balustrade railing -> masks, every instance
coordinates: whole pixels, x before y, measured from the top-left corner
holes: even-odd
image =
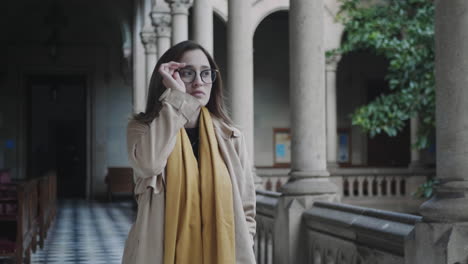
[[[416,223],[421,221],[421,217],[417,216],[342,204],[323,202],[315,202],[312,208],[304,212],[303,217],[304,234],[303,263],[325,264],[337,264],[341,263],[354,264],[405,264],[405,258],[408,258],[408,250],[410,235]]]
[[[273,264],[273,257],[274,243],[273,239],[275,218],[275,212],[278,199],[281,195],[280,193],[268,191],[263,191],[259,190],[261,191],[257,191],[257,213],[256,217],[257,227],[257,231],[255,239],[255,245],[254,249],[256,254],[257,262],[259,264]]]
[[[341,197],[343,203],[380,209],[409,213],[414,213],[423,201],[413,196],[419,186],[435,173],[434,170],[420,170],[416,171],[406,168],[339,168],[331,171],[332,176],[330,178],[337,186],[339,190],[338,193]],[[257,169],[257,173],[262,179],[262,190],[281,192],[281,187],[289,180],[288,169]]]
[[[302,220],[292,227],[290,222],[283,222],[286,218],[277,217],[279,209],[278,205],[281,199],[285,199],[280,193],[265,191],[257,191],[257,233],[254,247],[258,264],[276,264],[290,258],[290,254],[295,254],[295,263],[329,264],[405,264],[411,249],[412,232],[416,223],[422,219],[418,216],[337,203],[321,202],[317,201],[313,203],[312,208],[302,212]],[[279,233],[286,234],[284,229],[290,230],[299,230],[301,242],[297,244],[299,248],[275,247],[274,241],[281,241],[282,237],[277,237]],[[292,202],[291,198],[285,198]]]
[[[261,190],[271,191],[276,192],[280,192],[281,187],[288,181],[289,177],[289,169],[283,169],[285,168],[277,169],[261,169],[257,168],[257,175],[262,179]]]

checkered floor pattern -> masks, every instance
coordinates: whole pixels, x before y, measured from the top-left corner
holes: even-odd
[[[31,264],[50,264],[87,263],[98,264],[102,263],[111,264],[121,263],[124,245],[126,239],[131,225],[134,221],[135,213],[132,209],[132,202],[126,202],[104,203],[73,200],[68,200],[59,202],[57,217],[53,225],[49,231],[48,236],[43,249],[38,249],[31,259]]]

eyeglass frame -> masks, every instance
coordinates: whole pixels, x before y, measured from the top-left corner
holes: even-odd
[[[208,84],[212,84],[216,81],[217,77],[217,75],[219,72],[219,70],[210,68],[209,69],[205,69],[199,72],[200,79],[203,83]],[[204,81],[202,75],[201,77],[202,72],[208,71],[209,70],[215,72],[215,75],[214,80],[213,80],[209,83],[208,83]],[[182,70],[190,70],[194,72],[195,72],[195,76],[191,82],[185,82],[182,80],[184,83],[189,84],[193,83],[195,81],[197,74],[196,76],[197,71],[194,70],[189,68],[183,68],[181,69],[177,69],[176,72],[180,72]]]

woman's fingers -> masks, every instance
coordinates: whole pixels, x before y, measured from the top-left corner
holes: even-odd
[[[165,72],[172,76],[176,70],[181,68],[185,67],[186,63],[183,63],[175,62],[172,61],[167,63],[161,64],[159,71],[162,75],[162,72]]]
[[[167,62],[169,63],[165,63],[161,65],[164,69],[168,71],[172,71],[172,72],[180,68],[185,67],[186,64],[185,63],[171,62]]]
[[[168,67],[162,66],[159,68],[159,72],[163,78],[163,79],[170,78],[171,78],[171,75],[167,68]]]
[[[185,63],[172,62],[168,62],[168,63],[161,64],[160,68],[158,70],[161,75],[163,78],[163,84],[168,88],[176,89],[185,92],[185,86],[181,79],[180,78],[179,74],[176,70],[180,68],[185,67]]]

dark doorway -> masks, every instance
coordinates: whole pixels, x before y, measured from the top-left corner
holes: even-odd
[[[385,166],[396,167],[403,167],[408,166],[410,159],[410,135],[409,122],[406,122],[404,129],[395,136],[391,137],[384,133],[382,133],[373,137],[368,137],[367,149],[368,153],[368,166],[379,167]],[[383,79],[379,79],[377,80],[369,80],[367,83],[367,102],[370,102],[382,94],[389,94],[391,92],[388,86],[388,82]]]
[[[28,167],[27,171],[28,177],[39,177],[49,170],[55,170],[57,174],[57,194],[59,198],[85,198],[86,194],[86,76],[82,75],[34,75],[27,78],[28,116]]]

